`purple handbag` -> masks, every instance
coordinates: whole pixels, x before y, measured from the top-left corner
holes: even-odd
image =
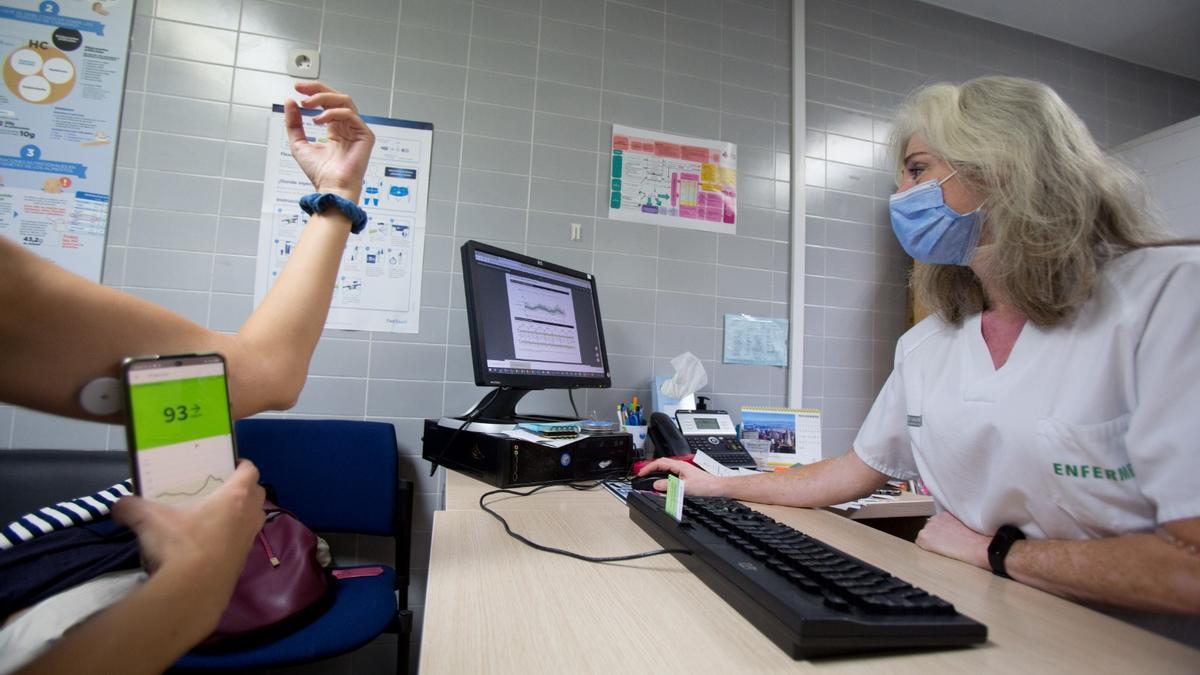
[[[330,576],[316,560],[317,536],[290,512],[266,501],[264,508],[266,519],[247,557],[245,565],[229,603],[215,630],[202,644],[208,646],[224,643],[234,638],[245,638],[270,628],[283,627],[292,619],[304,618],[305,611],[319,604],[331,590]]]

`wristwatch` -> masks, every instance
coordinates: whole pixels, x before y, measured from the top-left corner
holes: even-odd
[[[1012,546],[1017,542],[1026,538],[1023,532],[1015,526],[1003,525],[997,530],[988,547],[988,561],[993,573],[1000,577],[1011,578],[1006,572],[1005,560]]]
[[[356,234],[360,233],[365,226],[368,216],[364,210],[352,202],[338,195],[331,193],[311,193],[300,198],[299,205],[307,214],[321,213],[330,208],[334,208],[342,212],[351,221],[351,233]]]

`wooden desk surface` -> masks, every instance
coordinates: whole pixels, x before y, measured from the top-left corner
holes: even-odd
[[[471,506],[435,513],[421,653],[423,673],[646,672],[768,672],[797,671],[962,673],[967,672],[1199,672],[1200,652],[1048,594],[936,554],[826,511],[755,505],[765,513],[955,603],[959,611],[988,625],[990,641],[976,648],[795,662],[672,557],[662,556],[626,563],[598,565],[536,551],[508,537],[496,520],[478,510],[474,480],[447,480],[447,503]],[[514,529],[541,543],[593,555],[609,555],[655,549],[658,545],[628,518],[625,506],[606,492],[584,493],[554,489],[529,497],[498,501],[496,507]]]
[[[830,508],[831,511],[855,520],[881,518],[930,517],[934,512],[933,499],[928,496],[905,493],[895,500],[867,504],[857,510],[852,511]],[[446,510],[478,510],[478,500],[480,495],[495,488],[473,478],[452,471],[447,473],[446,486]],[[543,492],[560,494],[574,493],[576,497],[562,502],[562,508],[575,509],[592,506],[594,502],[606,502],[612,499],[606,491],[597,490],[581,493],[570,488],[557,486],[548,488]],[[560,501],[543,499],[533,500],[504,497],[511,502],[506,508],[543,510],[560,508]],[[518,488],[522,493],[532,488]]]

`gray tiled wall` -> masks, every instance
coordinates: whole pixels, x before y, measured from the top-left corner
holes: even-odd
[[[582,410],[607,414],[634,394],[647,399],[652,375],[670,373],[669,358],[688,348],[705,361],[715,406],[783,405],[786,370],[722,365],[719,361],[722,315],[731,311],[786,318],[788,309],[790,117],[790,3],[785,0],[285,0],[138,0],[104,281],[219,330],[235,330],[250,312],[269,105],[289,87],[283,57],[291,46],[319,46],[323,80],[352,94],[364,113],[433,122],[436,127],[419,336],[328,331],[319,346],[294,416],[382,419],[396,424],[406,474],[419,485],[412,602],[420,622],[432,511],[440,501],[441,481],[419,457],[421,418],[460,413],[484,394],[472,381],[457,248],[472,237],[597,274],[615,387],[575,396]],[[725,236],[607,220],[607,148],[612,122],[737,142],[741,156],[742,194],[738,236]],[[123,448],[121,429],[64,420],[0,406],[0,446]],[[385,640],[323,669],[382,672],[391,647]],[[562,391],[529,396],[525,409],[564,413],[570,408]],[[342,555],[368,557],[375,544],[355,539],[333,542]],[[570,241],[570,223],[583,225],[582,241]]]
[[[1006,74],[1037,78],[1051,85],[1079,114],[1102,145],[1109,147],[1200,113],[1200,82],[1153,70],[1039,36],[911,0],[805,0],[806,95],[805,165],[806,199],[804,405],[822,408],[825,456],[840,455],[850,444],[874,397],[891,370],[895,341],[905,328],[906,261],[891,232],[886,200],[895,187],[885,146],[894,109],[912,88],[934,81],[960,82],[984,74]]]

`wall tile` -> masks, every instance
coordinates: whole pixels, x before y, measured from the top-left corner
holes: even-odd
[[[218,216],[214,214],[197,214],[141,209],[132,209],[128,243],[132,247],[165,248],[203,252],[213,250],[217,236]]]
[[[396,51],[398,27],[397,22],[341,14],[329,10],[325,15],[321,36],[322,49],[333,46],[390,55]],[[400,42],[402,46],[426,36],[423,46],[437,51],[435,60],[453,63],[455,52],[450,44],[446,44],[451,34],[438,35],[436,31],[416,29],[406,25],[400,32]],[[452,36],[461,40],[464,59],[466,50],[466,36]],[[400,56],[413,56],[402,48]],[[328,8],[336,11],[337,6]],[[423,55],[430,52],[419,52]]]
[[[662,39],[664,35],[664,15],[660,12],[638,8],[622,4],[610,3],[606,5],[605,18],[605,27],[609,30],[648,37]]]
[[[390,51],[386,54],[379,54],[334,46],[326,45],[321,50],[321,76],[324,81],[370,85],[386,82],[392,77],[394,63]]]
[[[598,121],[544,113],[539,112],[535,116],[533,135],[534,142],[544,144],[586,150],[595,150],[600,127]]]
[[[531,78],[471,69],[468,74],[467,100],[514,107],[529,108],[533,107],[535,80]]]
[[[228,100],[233,79],[233,70],[229,67],[152,56],[148,63],[146,88],[148,92],[223,101]]]
[[[466,69],[461,67],[407,58],[397,58],[396,63],[394,85],[396,89],[410,92],[450,97],[461,97],[466,85]]]
[[[471,7],[469,3],[444,0],[405,0],[401,8],[401,23],[416,27],[427,28],[459,33],[468,33],[471,23]]]
[[[715,311],[715,302],[712,296],[667,292],[657,292],[657,297],[655,318],[658,323],[698,326],[713,326]]]
[[[308,9],[262,0],[242,0],[241,30],[245,32],[296,40],[315,44],[320,36],[321,12],[317,9]]]
[[[535,77],[537,65],[537,50],[534,46],[475,37],[471,39],[469,64],[472,68],[529,77]]]
[[[594,185],[597,178],[597,155],[593,153],[543,145],[533,145],[532,174],[539,177],[556,178]]]
[[[545,49],[597,58],[601,57],[604,51],[604,34],[602,30],[576,23],[573,16],[571,23],[544,18],[541,24],[540,46]],[[600,9],[602,21],[603,6],[599,3],[589,3]]]
[[[539,28],[537,19],[521,12],[515,12],[488,6],[476,5],[472,25],[472,34],[482,37],[518,43],[534,45],[538,44],[538,34]]]
[[[21,408],[7,408],[11,417],[10,425],[11,447],[18,448],[89,449],[108,449],[108,425],[64,418]],[[7,446],[9,438],[4,436],[3,441]],[[5,416],[5,412],[0,412],[0,419]]]
[[[710,264],[703,264],[691,261],[673,260],[663,258],[658,261],[657,280],[657,290],[712,294],[717,290],[717,268]]]
[[[233,65],[238,35],[236,31],[225,30],[164,20],[160,20],[155,23],[152,36],[151,51],[155,54],[168,57],[226,65]]]
[[[664,102],[664,121],[663,130],[671,133],[702,138],[715,138],[720,136],[721,115],[718,110]]]
[[[591,214],[590,199],[594,193],[594,186],[590,184],[567,182],[535,177],[531,179],[529,201],[530,208],[545,211],[568,213],[584,216]]]
[[[661,97],[663,93],[663,73],[659,67],[649,68],[621,63],[612,62],[605,65],[603,80],[603,86],[605,90],[646,97]]]
[[[524,241],[525,216],[522,210],[511,208],[501,208],[492,206],[471,204],[460,204],[457,222],[457,234],[463,237],[500,239],[501,241],[520,242]],[[454,259],[455,270],[459,270],[457,255]]]
[[[467,102],[466,107],[464,132],[505,139],[529,141],[531,136],[532,118],[531,111],[473,102]]]
[[[525,173],[529,170],[530,160],[530,144],[480,136],[465,135],[462,142],[462,167],[514,173]]]
[[[514,208],[523,208],[527,206],[529,190],[529,179],[523,176],[463,169],[460,175],[460,199],[465,202]]]
[[[156,5],[156,16],[167,19],[227,29],[237,29],[241,7],[241,0],[159,0]]]
[[[544,17],[574,22],[590,26],[603,27],[605,10],[604,4],[590,0],[544,0],[542,11]]]

